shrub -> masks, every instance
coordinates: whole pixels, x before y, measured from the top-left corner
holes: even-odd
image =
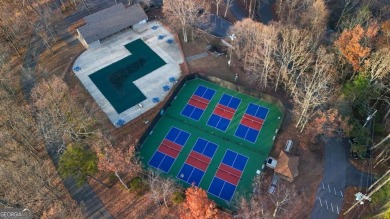
[[[115,174],[116,173],[110,172],[106,179],[107,180],[106,182],[111,185],[115,184],[118,180],[118,179]]]
[[[173,203],[178,204],[182,203],[182,201],[183,203],[185,199],[185,195],[183,191],[176,191],[172,194],[172,198],[171,198]]]
[[[148,189],[147,184],[145,184],[143,180],[139,177],[138,176],[133,178],[132,178],[129,183],[129,190],[138,194],[142,194],[144,192]]]

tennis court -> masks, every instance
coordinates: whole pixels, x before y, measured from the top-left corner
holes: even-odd
[[[208,192],[210,198],[222,207],[231,208],[236,197],[250,195],[252,191],[251,184],[257,170],[261,169],[273,146],[273,138],[281,123],[282,113],[275,105],[253,97],[231,90],[201,79],[195,79],[186,82],[160,118],[144,142],[141,143],[140,156],[145,167],[160,170],[165,176],[174,178],[186,188],[194,184]]]

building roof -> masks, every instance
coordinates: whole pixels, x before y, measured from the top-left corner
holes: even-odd
[[[281,151],[279,157],[277,165],[275,169],[275,172],[289,179],[289,181],[293,181],[294,178],[298,176],[298,169],[299,161],[299,157],[294,156],[286,154],[284,151]]]
[[[137,4],[127,8],[125,8],[123,4],[117,4],[113,6],[100,11],[90,15],[83,18],[86,23],[87,24],[77,29],[81,35],[88,44],[95,41],[102,39],[115,33],[128,27],[138,23],[143,20],[147,20],[148,18],[141,6]]]

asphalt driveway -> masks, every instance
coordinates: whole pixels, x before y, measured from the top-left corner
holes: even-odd
[[[349,161],[349,144],[346,139],[329,138],[325,140],[325,156],[323,180],[318,187],[316,197],[315,204],[312,210],[311,217],[313,219],[337,219],[341,212],[344,199],[344,192],[346,187],[350,186],[367,187],[371,185],[373,181],[372,176],[356,169]]]
[[[203,22],[198,24],[198,28],[204,31],[210,32],[212,35],[217,37],[222,38],[226,37],[230,28],[232,25],[232,23],[231,23],[225,19],[218,16],[214,14],[210,14],[207,19]]]
[[[246,10],[242,7],[238,1],[239,0],[233,0],[232,3],[231,7],[229,9],[233,15],[237,20],[243,20],[243,19],[248,17],[248,14]],[[226,0],[225,0],[225,4],[226,2]]]

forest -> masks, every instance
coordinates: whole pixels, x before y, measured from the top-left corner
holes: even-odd
[[[138,139],[145,127],[139,129],[133,124],[125,127],[126,131],[116,130],[108,121],[97,105],[75,78],[70,69],[72,62],[83,50],[79,42],[75,45],[68,43],[75,39],[75,25],[84,16],[119,2],[129,5],[139,3],[146,9],[155,3],[150,0],[139,1],[99,0],[26,0],[22,1],[2,0],[0,4],[0,156],[0,208],[18,207],[31,209],[35,218],[84,218],[85,210],[84,203],[73,200],[64,183],[71,176],[79,186],[98,183],[103,189],[118,186],[121,197],[127,196],[158,209],[169,209],[165,216],[187,218],[227,218],[207,196],[205,191],[195,186],[185,190],[171,179],[163,177],[157,172],[144,170],[138,160],[136,147]],[[320,143],[323,136],[349,139],[351,158],[370,163],[370,173],[375,173],[375,183],[364,191],[371,200],[359,216],[363,218],[390,218],[390,108],[390,0],[276,0],[273,5],[274,20],[265,25],[258,20],[257,9],[269,2],[265,0],[238,0],[248,13],[248,17],[233,22],[228,35],[235,34],[235,38],[224,38],[235,48],[228,51],[235,65],[243,74],[244,85],[253,85],[258,92],[281,93],[291,104],[292,125],[314,144]],[[199,31],[196,27],[210,12],[229,19],[229,9],[233,5],[233,0],[165,0],[156,17],[176,31],[183,44],[213,37],[208,32]],[[274,201],[272,207],[264,205],[256,193],[250,200],[239,199],[234,218],[271,218],[294,197],[287,188],[270,198]],[[147,210],[134,210],[137,217],[146,218]],[[254,187],[262,187],[261,179],[254,179]],[[154,218],[162,211],[154,209]],[[154,111],[147,115],[151,117],[158,111]]]

